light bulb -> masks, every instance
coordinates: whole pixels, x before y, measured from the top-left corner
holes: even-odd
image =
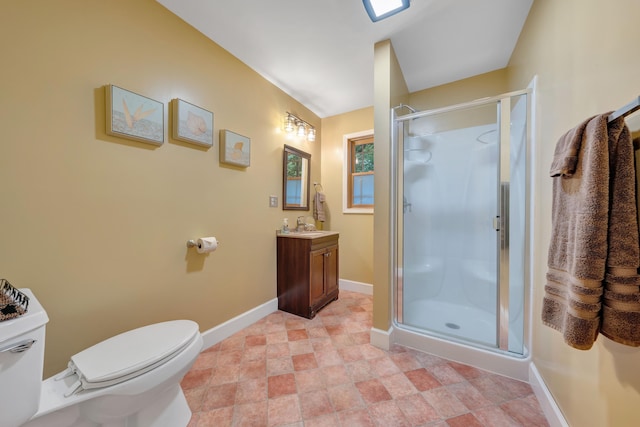
[[[315,141],[316,137],[315,129],[314,128],[310,128],[310,129],[307,136],[308,141],[312,142]]]
[[[285,131],[288,133],[290,133],[294,131],[294,122],[293,118],[289,115],[286,120],[285,127]]]
[[[298,124],[297,135],[300,137],[304,137],[306,134],[306,130],[304,125],[305,124],[301,122]]]

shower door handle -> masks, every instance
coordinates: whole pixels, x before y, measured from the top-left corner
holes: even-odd
[[[496,231],[500,231],[501,227],[501,220],[500,216],[495,216],[493,219],[493,226]]]
[[[498,242],[499,273],[498,282],[498,301],[499,305],[498,310],[498,347],[502,350],[507,351],[509,347],[509,331],[510,287],[509,278],[510,274],[509,261],[510,242],[509,241],[509,231],[510,214],[509,210],[510,202],[510,183],[508,182],[501,182],[499,199],[500,213],[499,220],[500,226]]]
[[[510,204],[510,182],[502,182],[500,192],[500,215],[497,216],[499,229],[497,228],[501,233],[501,250],[509,251],[509,232],[510,210],[509,212]]]

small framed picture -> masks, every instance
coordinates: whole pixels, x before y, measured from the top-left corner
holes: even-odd
[[[220,130],[220,162],[242,167],[246,167],[250,166],[250,138],[238,134],[228,130]]]
[[[164,143],[164,104],[160,102],[121,88],[114,85],[107,85],[106,90],[106,134],[153,144],[160,145]]]
[[[172,99],[172,113],[173,117],[172,130],[172,134],[173,138],[179,140],[203,146],[209,147],[213,147],[213,123],[214,117],[213,113],[209,111],[180,99]]]

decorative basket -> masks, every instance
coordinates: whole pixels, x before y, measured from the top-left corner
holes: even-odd
[[[7,320],[18,317],[26,313],[28,309],[29,297],[15,288],[5,279],[0,279],[0,321]]]

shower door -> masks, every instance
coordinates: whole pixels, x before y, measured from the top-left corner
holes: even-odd
[[[400,327],[413,329],[447,339],[519,355],[523,354],[525,263],[525,226],[527,127],[528,105],[526,92],[518,92],[499,97],[441,109],[409,114],[394,118],[396,165],[396,267],[397,283],[395,295],[396,324]]]

